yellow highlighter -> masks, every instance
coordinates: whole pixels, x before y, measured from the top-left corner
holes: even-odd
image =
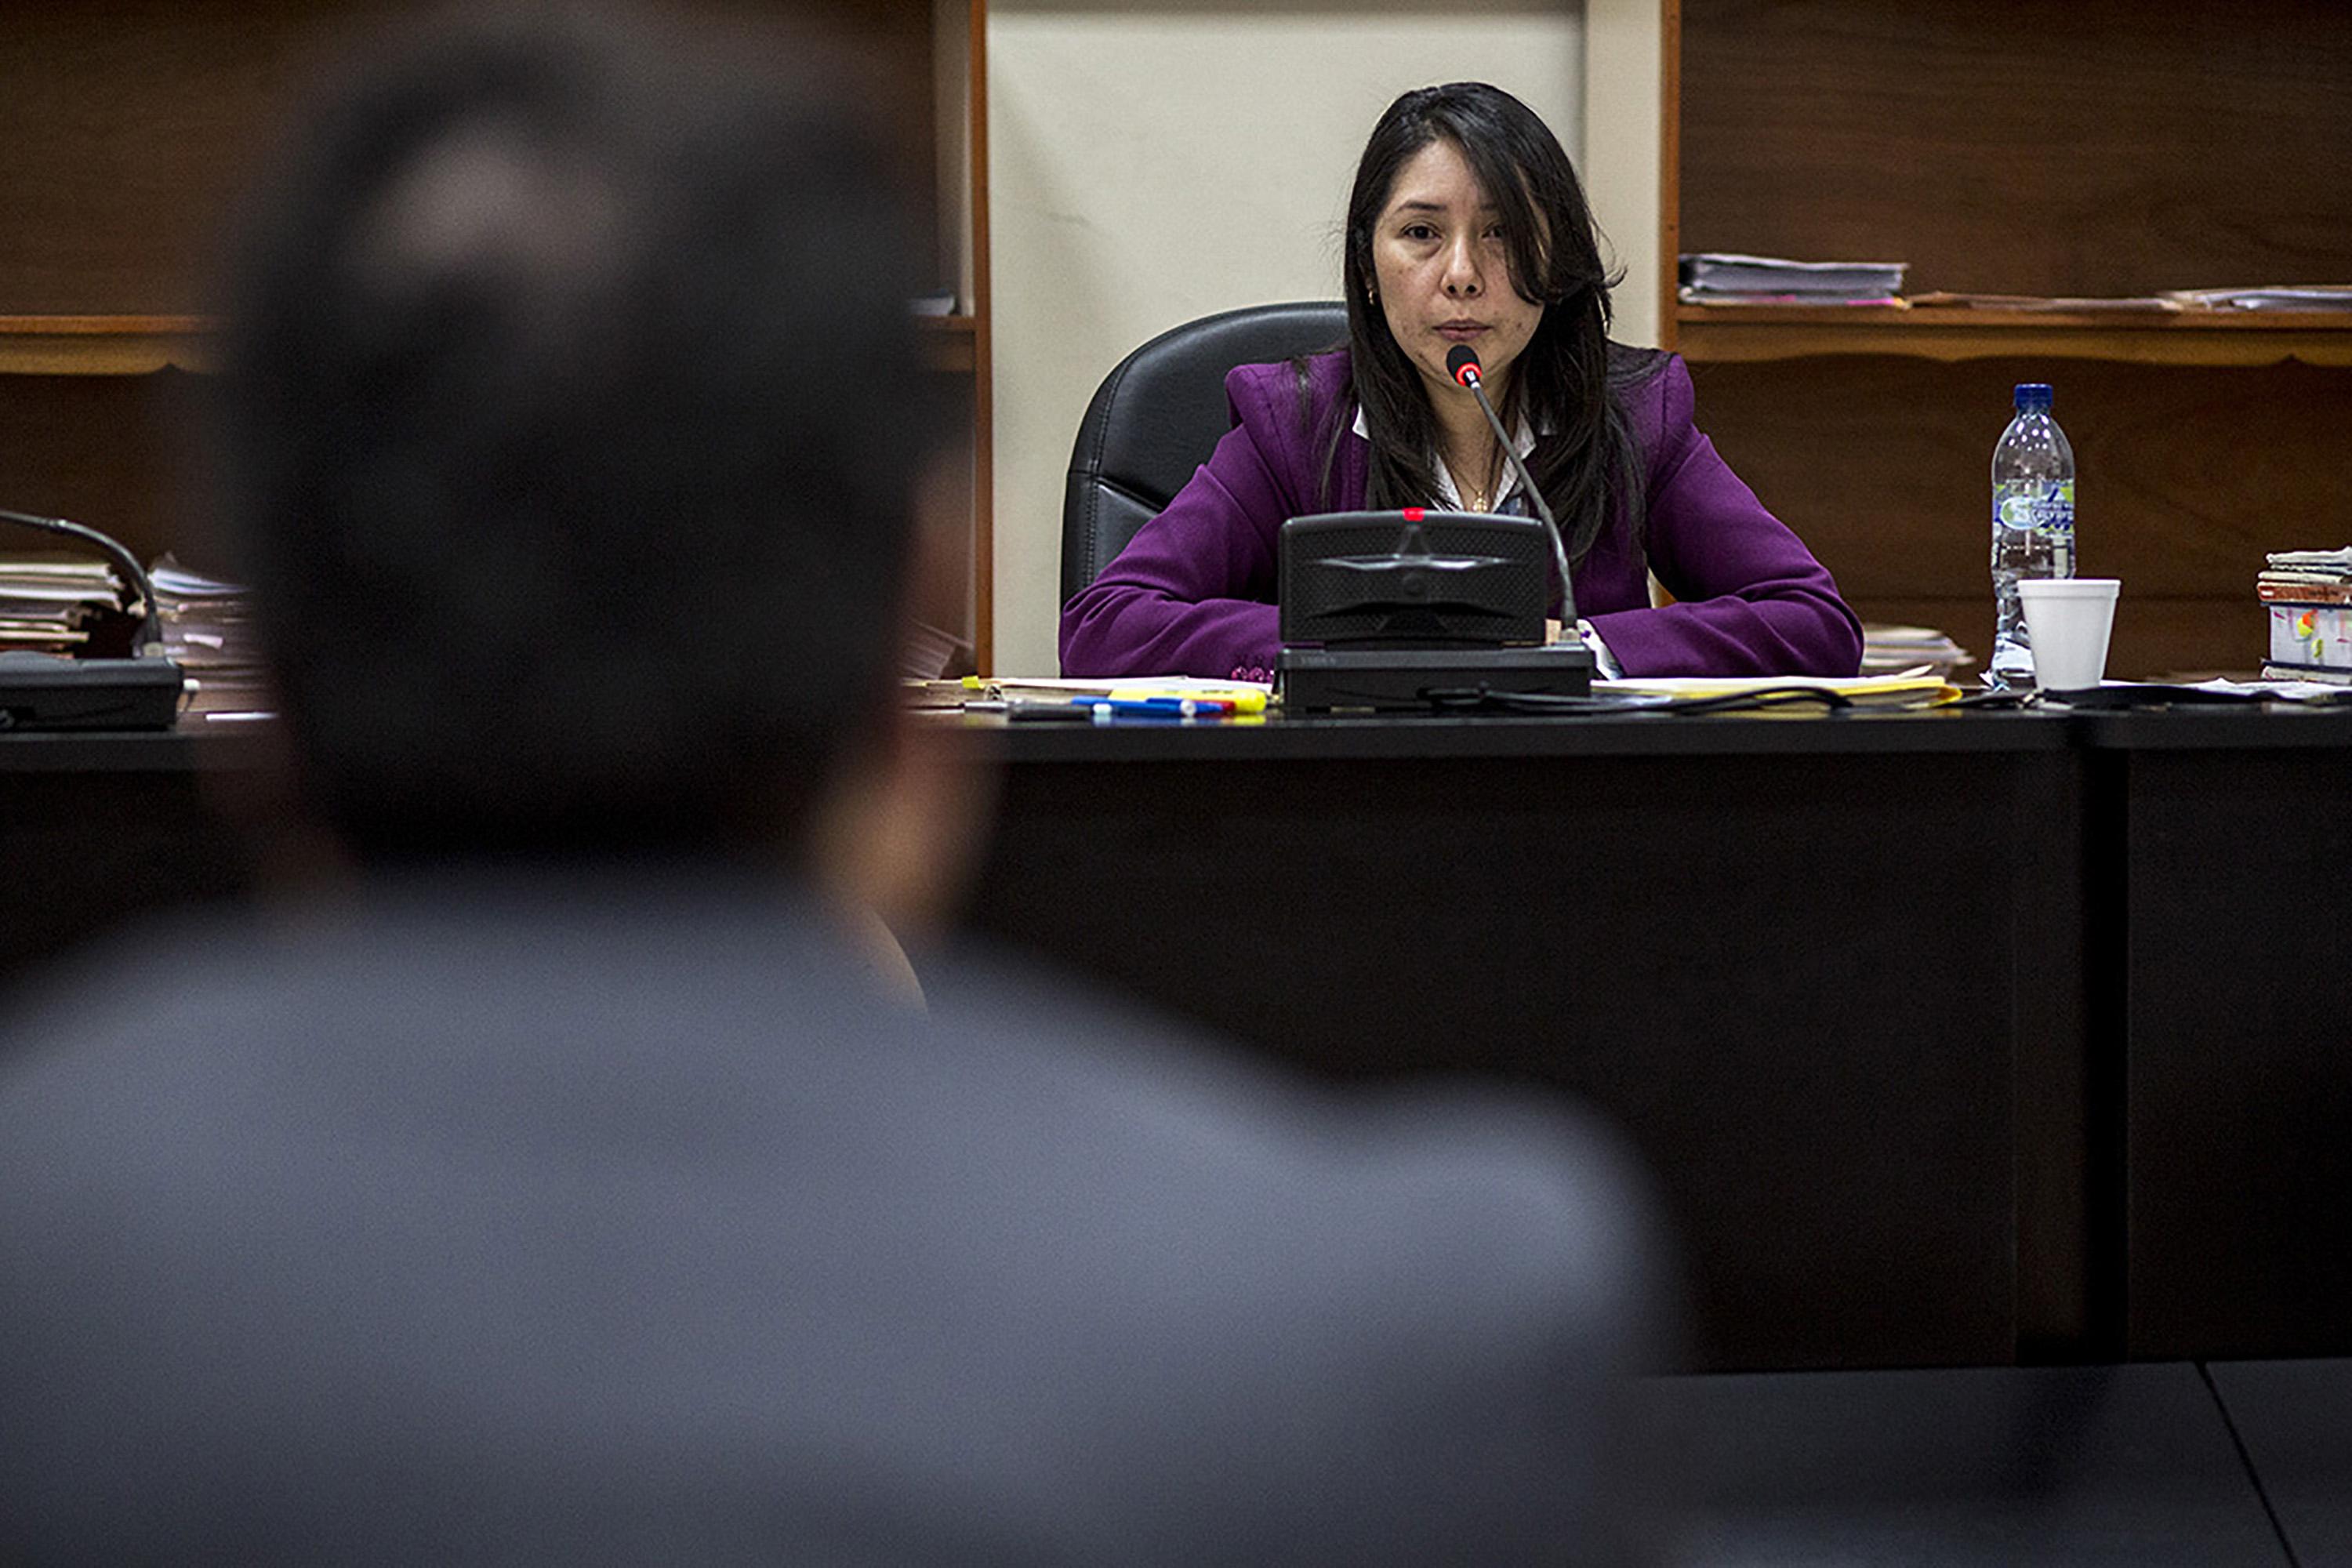
[[[1193,700],[1215,701],[1230,705],[1230,711],[1236,715],[1263,713],[1267,704],[1267,693],[1254,689],[1187,689],[1138,686],[1111,689],[1106,695],[1111,700]]]

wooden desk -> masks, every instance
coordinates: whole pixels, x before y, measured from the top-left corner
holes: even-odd
[[[2096,1367],[1911,1370],[1663,1378],[1645,1384],[1644,1394],[1669,1443],[1686,1528],[1671,1560],[1704,1568],[1752,1564],[1936,1564],[1939,1568],[2011,1568],[2017,1564],[2285,1568],[2291,1563],[2221,1409],[2194,1365],[2179,1363]]]
[[[1357,1078],[1462,1072],[1540,1082],[1582,1096],[1624,1127],[1657,1173],[1692,1281],[1699,1365],[1719,1369],[1986,1363],[2114,1357],[2348,1352],[2352,1060],[2327,1023],[2352,1012],[2352,965],[2325,874],[2352,845],[2352,714],[2229,714],[1873,715],[1835,719],[1298,721],[1254,728],[1001,728],[974,735],[1006,761],[1003,823],[973,895],[974,924],[1314,1070]],[[249,745],[171,737],[0,737],[0,980],[139,908],[240,891],[251,858],[205,826],[197,770],[244,766]]]
[[[1717,1367],[1993,1363],[2079,1351],[2093,1332],[2081,1060],[2082,762],[2063,719],[1978,715],[1699,721],[1319,720],[1240,730],[1010,729],[1004,821],[973,910],[976,923],[1294,1061],[1346,1076],[1475,1071],[1539,1082],[1584,1097],[1626,1127],[1658,1174],[1688,1258],[1703,1363]]]
[[[2108,717],[2084,724],[2100,812],[2093,827],[2128,871],[2089,932],[2105,992],[2096,1015],[2111,1027],[2095,1049],[2123,1052],[2129,1262],[2127,1350],[2137,1357],[2339,1356],[2352,1351],[2352,920],[2343,890],[2352,861],[2352,714],[2263,715],[2234,712]]]

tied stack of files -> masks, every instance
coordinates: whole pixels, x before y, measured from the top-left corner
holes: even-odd
[[[1883,676],[1915,672],[1948,679],[1957,668],[1975,662],[1974,658],[1941,630],[1922,626],[1864,623],[1863,628],[1864,637],[1861,673],[1865,676]]]
[[[1840,305],[1900,306],[1906,263],[1898,262],[1809,262],[1733,253],[1684,254],[1679,259],[1680,300],[1693,304]]]
[[[2269,552],[2266,569],[2257,575],[2256,592],[2269,616],[2269,643],[2263,679],[2352,683],[2352,546],[2331,550]]]
[[[180,666],[187,679],[183,715],[190,719],[236,720],[269,717],[275,709],[252,620],[249,591],[242,584],[190,572],[168,553],[150,566],[167,656]]]
[[[0,650],[29,650],[68,657],[76,656],[89,638],[88,622],[119,606],[121,585],[116,574],[103,562],[27,556],[0,558]]]

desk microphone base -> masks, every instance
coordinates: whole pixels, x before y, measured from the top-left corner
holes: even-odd
[[[1276,660],[1277,683],[1286,711],[1326,711],[1337,710],[1429,710],[1432,692],[1536,693],[1581,697],[1590,693],[1596,661],[1590,648],[1580,644],[1491,648],[1339,649],[1285,647]]]
[[[162,658],[67,659],[25,649],[0,653],[0,730],[159,730],[172,727],[177,720],[183,689],[183,673],[177,665]]]

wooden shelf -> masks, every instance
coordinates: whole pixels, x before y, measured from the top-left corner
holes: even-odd
[[[967,315],[918,318],[932,368],[942,373],[972,373],[976,366],[976,343],[978,324],[976,318]]]
[[[199,316],[0,316],[0,375],[137,375],[170,367],[199,371],[208,368],[212,321]],[[975,368],[977,323],[971,316],[924,317],[919,322],[932,367],[945,374],[971,374]]]
[[[48,375],[105,375],[142,374],[168,367],[205,369],[209,324],[204,318],[191,316],[45,315],[37,316],[0,316],[0,374]]]
[[[2317,365],[2352,366],[2352,311],[2147,312],[2050,311],[1963,308],[1712,306],[1684,304],[1675,308],[1675,345],[1687,360],[1704,363],[1757,363],[1829,355],[1891,355],[1952,362],[2018,355],[2164,365],[2258,366],[2297,361]]]

